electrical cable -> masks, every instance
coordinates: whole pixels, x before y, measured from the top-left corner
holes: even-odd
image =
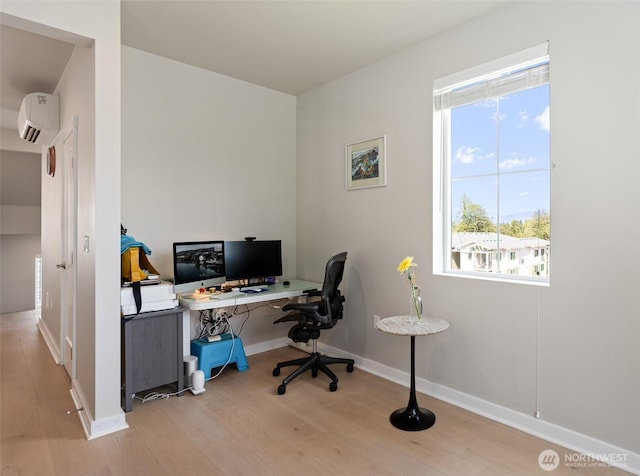
[[[195,340],[200,340],[206,337],[223,334],[229,331],[230,327],[228,320],[223,319],[227,316],[226,311],[219,309],[215,310],[211,309],[212,310],[200,311],[200,331]]]
[[[274,307],[273,302],[269,302],[250,308],[248,304],[241,305],[245,307],[242,312],[238,312],[238,308],[237,304],[231,316],[239,316],[246,313],[246,316],[242,322],[239,330],[236,335],[240,336],[245,324],[251,316],[251,312],[258,309],[262,307]],[[287,302],[290,300],[287,298],[283,298],[278,301],[283,302]]]
[[[169,393],[155,392],[151,392],[143,397],[139,397],[136,393],[134,396],[135,399],[140,400],[144,405],[147,401],[160,400],[164,400],[176,395],[180,395],[180,394],[192,389],[192,387],[187,387],[180,391]]]
[[[226,367],[231,361],[233,357],[235,348],[235,336],[230,324],[228,318],[225,313],[223,317],[229,329],[232,329],[229,333],[231,337],[232,342],[230,351],[226,362],[222,366],[216,374],[204,380],[206,382],[218,377]]]
[[[200,334],[196,339],[201,340],[209,336],[218,335],[226,333],[230,334],[232,342],[228,358],[215,375],[205,379],[205,383],[218,377],[232,360],[234,353],[236,336],[229,320],[229,315],[224,311],[216,310],[214,316],[214,309],[206,311],[200,310]],[[151,392],[143,397],[134,395],[135,399],[140,400],[143,404],[149,401],[158,400],[164,400],[194,388],[190,386],[180,391],[172,393]],[[245,318],[241,324],[237,336],[240,336],[245,324],[251,316],[251,311],[267,306],[274,306],[271,304],[265,303],[252,308],[245,304],[244,306],[245,310],[238,313],[238,306],[235,307],[231,316],[246,314]],[[220,329],[225,329],[221,332],[215,332]],[[289,301],[286,298],[281,301]]]
[[[238,334],[240,336],[244,327],[245,324],[251,316],[250,311],[251,313],[251,308],[250,310],[246,304],[245,306],[246,310],[239,314],[245,314],[246,312],[246,316],[242,322],[239,329]]]

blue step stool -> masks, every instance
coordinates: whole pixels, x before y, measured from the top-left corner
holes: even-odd
[[[249,367],[245,353],[242,340],[239,336],[233,339],[229,338],[214,342],[204,342],[200,340],[195,340],[191,341],[191,354],[198,358],[198,369],[203,371],[206,379],[210,378],[212,369],[223,366],[229,359],[229,363],[235,363],[238,371],[246,371]],[[233,345],[233,352],[230,356]]]

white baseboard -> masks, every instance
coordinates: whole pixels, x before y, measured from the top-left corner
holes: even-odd
[[[39,319],[37,325],[38,328],[46,343],[48,348],[56,363],[61,365],[62,363],[61,353],[59,347],[55,338],[54,338],[44,320]]]
[[[282,337],[268,341],[258,343],[247,346],[245,345],[244,349],[247,356],[256,354],[268,351],[287,346],[291,340],[286,337]]]
[[[95,420],[86,401],[82,392],[78,386],[76,381],[72,381],[72,387],[70,391],[76,409],[87,438],[89,440],[110,434],[128,428],[124,412],[99,420]]]
[[[90,411],[90,407],[87,403],[77,383],[74,379],[70,391],[77,413],[80,418],[86,436],[89,440],[128,428],[125,417],[123,412],[117,415],[97,421],[93,417]],[[61,358],[61,354],[56,342],[44,321],[40,319],[37,324],[38,328],[46,343],[56,363],[62,365]]]
[[[634,474],[640,474],[640,454],[574,431],[533,416],[527,415],[439,384],[434,383],[422,378],[416,378],[416,390],[420,392],[532,435],[555,444],[565,447],[579,454],[587,456],[589,461],[597,460],[619,468]],[[410,374],[338,349],[319,343],[318,345],[321,351],[330,355],[355,359],[357,367],[373,374],[407,387],[410,383]]]

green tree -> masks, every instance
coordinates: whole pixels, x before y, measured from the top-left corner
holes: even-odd
[[[524,236],[524,223],[520,220],[513,220],[509,223],[501,224],[500,227],[500,232],[505,235],[519,238]]]
[[[540,209],[535,212],[533,216],[525,221],[524,226],[524,236],[540,238],[546,240],[550,240],[550,215],[545,211]]]
[[[458,214],[457,219],[453,227],[453,232],[496,232],[496,226],[487,215],[486,210],[480,205],[475,203],[465,194],[461,198],[462,204],[462,209]]]
[[[461,198],[462,208],[453,224],[453,232],[497,232],[497,227],[487,215],[486,211],[482,205],[473,202],[465,193]],[[538,209],[532,216],[524,221],[520,220],[513,220],[509,223],[504,223],[500,225],[500,233],[509,236],[520,238],[538,238],[550,241],[550,217],[549,213],[542,209]]]

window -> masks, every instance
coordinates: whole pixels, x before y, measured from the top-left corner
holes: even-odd
[[[438,208],[434,212],[434,273],[470,275],[492,279],[514,277],[519,280],[548,282],[550,239],[550,95],[548,43],[544,44],[438,79],[434,83],[434,202]],[[479,261],[479,257],[470,256],[466,262],[459,260],[460,252],[484,254],[481,259],[485,266],[468,266]],[[540,266],[539,249],[546,266]],[[513,264],[500,259],[508,255]]]

